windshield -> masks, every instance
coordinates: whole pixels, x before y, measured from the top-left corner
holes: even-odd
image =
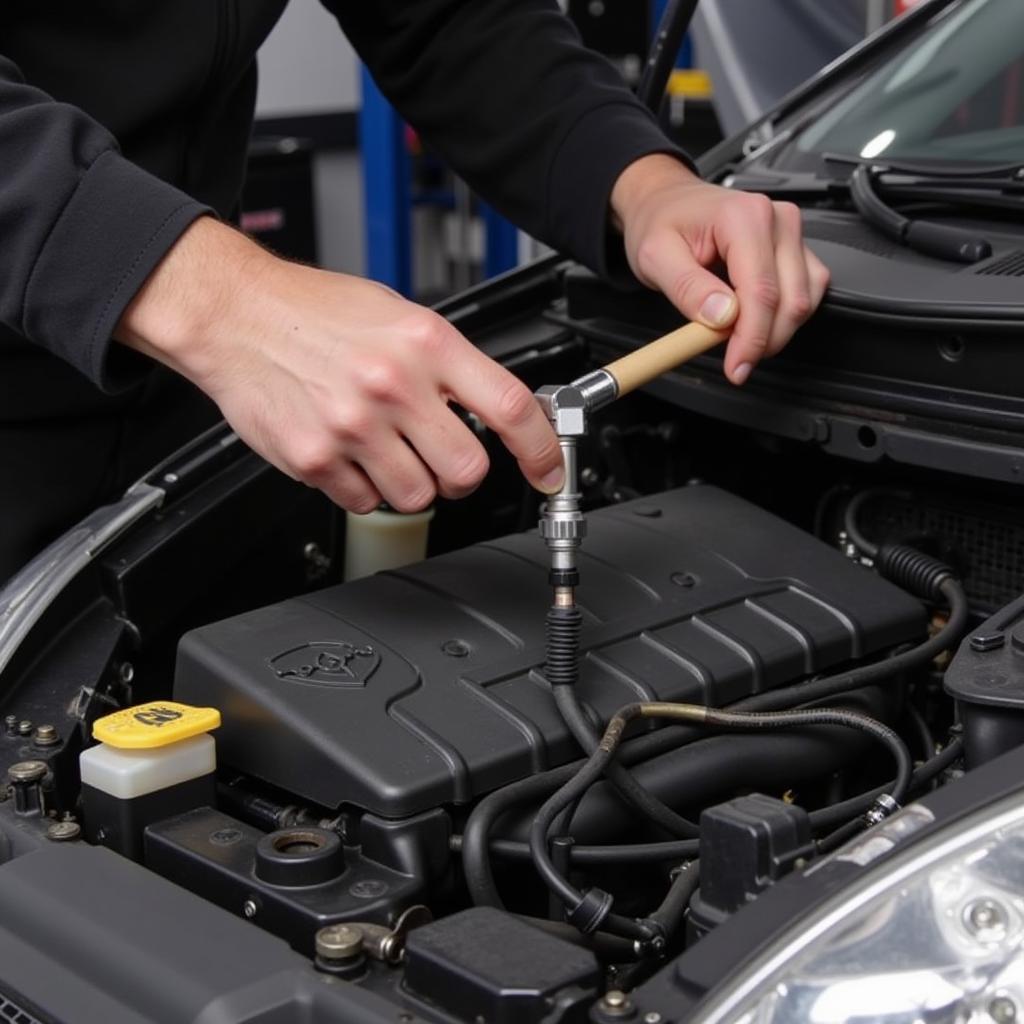
[[[804,169],[820,166],[821,155],[834,154],[851,158],[968,163],[1024,163],[1024,0],[969,0],[939,20],[893,60],[871,74],[778,153],[777,166]]]

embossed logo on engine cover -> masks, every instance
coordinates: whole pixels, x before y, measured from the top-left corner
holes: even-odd
[[[345,686],[363,686],[380,664],[380,655],[372,645],[356,645],[346,642],[311,642],[284,652],[270,659],[269,663],[278,678],[310,683]]]

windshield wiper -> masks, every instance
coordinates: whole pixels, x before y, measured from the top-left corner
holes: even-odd
[[[1024,216],[1024,168],[1020,164],[981,166],[936,167],[894,162],[866,162],[855,158],[824,153],[824,161],[854,166],[848,181],[753,169],[731,173],[723,182],[730,187],[762,192],[773,198],[806,201],[848,197],[862,218],[876,229],[913,250],[948,261],[973,263],[991,256],[992,244],[975,232],[939,222],[904,215],[885,200],[888,195],[902,202],[938,204],[956,209],[976,208],[993,209]]]
[[[911,249],[940,259],[971,264],[987,258],[993,253],[990,241],[968,230],[937,222],[907,217],[886,203],[879,193],[875,182],[884,170],[860,163],[852,172],[849,181],[849,192],[851,201],[863,219],[883,233]]]

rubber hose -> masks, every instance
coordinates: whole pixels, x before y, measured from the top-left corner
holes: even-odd
[[[648,791],[668,800],[684,792],[695,807],[726,798],[738,787],[754,785],[763,789],[786,789],[801,781],[824,777],[863,755],[871,741],[840,727],[822,727],[805,734],[746,734],[707,736],[670,749],[632,768],[636,778]],[[633,825],[633,816],[609,782],[602,780],[590,789],[581,800],[573,820],[573,835],[579,844],[603,844],[629,832]],[[865,694],[864,709],[874,716],[886,718],[892,713],[888,692],[873,688]],[[514,813],[502,828],[502,834],[511,838],[526,840],[533,812]]]
[[[465,825],[462,844],[462,858],[465,877],[474,904],[504,908],[494,881],[489,858],[489,837],[497,819],[517,805],[544,798],[570,778],[586,761],[580,760],[519,780],[491,793],[476,805]],[[624,742],[618,760],[625,765],[646,761],[701,737],[700,730],[678,725],[671,725],[658,731]],[[621,810],[621,801],[615,800],[615,807]]]
[[[583,617],[578,607],[552,607],[548,610],[546,621],[546,660],[545,673],[562,720],[585,753],[593,752],[599,738],[577,697],[579,662],[579,643]],[[614,762],[609,765],[608,776],[623,796],[638,812],[678,838],[692,838],[697,836],[698,828],[645,790],[620,763]]]
[[[571,850],[571,860],[574,865],[585,866],[636,863],[661,862],[696,856],[699,851],[699,840],[665,842],[590,846],[578,845]],[[809,816],[812,829],[818,831],[834,829],[865,813],[882,794],[890,791],[896,782],[891,782],[833,805],[810,812]],[[958,760],[963,755],[963,743],[956,737],[940,752],[914,770],[909,791],[915,794]],[[530,851],[527,842],[507,839],[491,839],[489,852],[511,859],[526,861],[530,859]],[[461,837],[453,837],[454,849],[462,849]]]
[[[648,918],[660,926],[666,939],[670,938],[677,932],[687,908],[699,882],[699,861],[696,860],[683,865],[660,906]]]
[[[602,926],[611,933],[644,940],[637,934],[657,923],[623,918],[611,912],[613,901],[611,895],[595,887],[582,891],[575,888],[553,862],[548,844],[551,826],[563,808],[577,801],[604,772],[614,758],[626,725],[637,717],[670,719],[680,717],[713,727],[756,731],[833,724],[866,732],[888,748],[896,760],[897,774],[892,798],[901,803],[909,786],[912,764],[905,746],[897,735],[882,723],[853,712],[827,709],[768,713],[742,713],[710,710],[702,706],[653,702],[628,704],[613,715],[598,746],[577,774],[545,801],[537,813],[531,826],[529,843],[535,868],[547,887],[565,905],[567,921],[584,931],[592,931]]]
[[[545,676],[552,687],[573,687],[578,681],[579,650],[582,625],[582,615],[579,608],[574,605],[570,607],[553,606],[548,610],[545,623],[546,631],[546,653]]]
[[[569,924],[530,916],[516,914],[517,918],[543,931],[576,945],[593,950],[602,960],[618,963],[622,963],[634,960],[636,956],[632,941],[604,932],[599,932],[585,935]]]
[[[896,544],[886,544],[879,547],[875,559],[875,567],[883,576],[903,589],[930,601],[941,601],[943,597],[942,584],[945,580],[956,577],[954,571],[942,561],[906,545]]]
[[[757,779],[760,786],[787,786],[796,780],[826,774],[841,766],[866,747],[866,741],[844,729],[822,728],[813,736],[742,735],[710,738],[700,728],[672,723],[654,732],[623,742],[619,754],[619,764],[634,766],[641,785],[666,798],[683,790],[715,795]],[[467,887],[474,904],[504,909],[490,863],[490,836],[498,819],[516,807],[544,799],[567,780],[585,763],[582,759],[511,783],[483,798],[472,811],[463,829],[462,860]],[[600,782],[585,795],[572,821],[576,840],[599,842],[631,828],[634,819],[609,782]],[[887,717],[884,701],[890,699],[886,690],[871,688],[855,695],[873,717]],[[504,831],[525,842],[533,815],[532,810]]]

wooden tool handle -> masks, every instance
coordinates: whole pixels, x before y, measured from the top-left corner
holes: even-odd
[[[696,322],[692,322],[607,365],[604,369],[616,379],[619,396],[625,395],[671,369],[708,350],[729,337],[731,332],[716,331]]]

